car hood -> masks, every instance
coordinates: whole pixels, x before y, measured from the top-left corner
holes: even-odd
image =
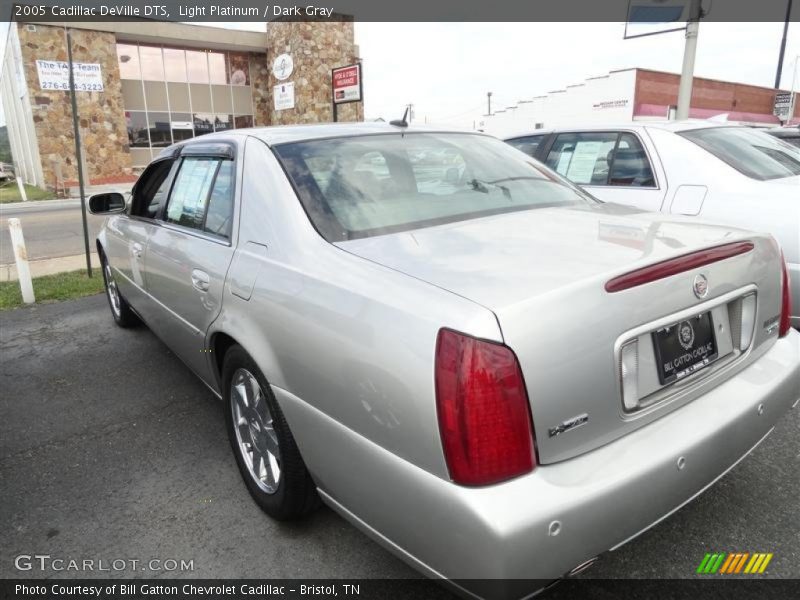
[[[781,187],[797,188],[800,187],[800,176],[794,176],[788,177],[768,180],[766,183],[771,186],[775,186],[776,188]],[[797,193],[798,190],[794,189],[791,193]]]
[[[496,311],[599,275],[614,276],[640,266],[700,248],[741,238],[744,230],[730,227],[699,223],[682,217],[644,212],[628,207],[609,203],[567,208],[547,208],[510,213],[399,233],[341,242],[335,244],[345,251],[396,270],[455,293]]]

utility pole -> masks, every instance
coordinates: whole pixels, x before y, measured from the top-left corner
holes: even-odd
[[[702,12],[701,5],[701,0],[691,0],[689,16],[687,23],[685,38],[686,36],[682,71],[680,81],[676,117],[677,120],[683,120],[688,119],[692,93],[694,68],[699,28],[699,24]]]
[[[70,92],[75,145],[80,196],[82,220],[86,261],[87,274],[90,279],[92,276],[92,272],[85,198],[85,193],[82,164],[83,165],[81,148],[76,96],[73,67],[72,46],[72,41],[71,30],[67,28],[66,33]]]
[[[785,51],[786,47],[788,30],[792,8],[793,0],[787,0],[787,8],[782,40],[780,49],[774,88],[779,90],[782,73]]]
[[[491,117],[492,112],[491,111],[491,102],[492,92],[487,92],[487,115]]]

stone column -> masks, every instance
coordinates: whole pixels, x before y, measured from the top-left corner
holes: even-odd
[[[271,125],[326,122],[332,121],[331,68],[355,63],[358,59],[358,47],[354,42],[354,31],[352,19],[337,22],[314,22],[272,21],[267,24],[267,62],[270,68],[269,76],[270,120]],[[295,105],[293,109],[274,110],[273,86],[294,82]],[[284,53],[289,54],[293,61],[293,73],[286,79],[280,82],[274,75],[271,68],[274,59]],[[363,102],[338,105],[338,122],[363,121]]]

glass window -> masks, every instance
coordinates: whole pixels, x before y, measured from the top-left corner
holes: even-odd
[[[252,115],[238,115],[234,117],[234,125],[236,129],[243,128],[253,127],[253,119]]]
[[[204,221],[206,206],[217,169],[221,160],[209,158],[184,158],[176,178],[166,211],[166,221],[188,227],[202,230]]]
[[[163,112],[148,112],[148,125],[151,143],[151,147],[165,147],[172,144],[171,127],[169,113]]]
[[[203,231],[226,238],[230,238],[231,226],[233,214],[234,164],[230,159],[221,162],[210,197]]]
[[[166,80],[173,82],[187,82],[187,77],[186,58],[184,49],[164,48],[164,61]]]
[[[341,138],[281,144],[273,148],[293,182],[306,212],[320,233],[330,241],[361,238],[512,212],[555,206],[592,205],[595,200],[536,164],[500,140],[484,136],[464,134],[406,133]]]
[[[235,52],[228,53],[230,78],[229,77],[230,84],[238,86],[243,85],[250,85],[249,70],[249,58],[247,53]]]
[[[126,111],[125,113],[129,142],[129,146],[133,148],[142,147],[149,147],[148,127],[146,113],[142,111]]]
[[[141,61],[142,78],[145,80],[156,81],[164,81],[164,75],[162,51],[160,47],[143,45],[139,45],[139,49]]]
[[[532,157],[536,158],[536,151],[544,138],[544,135],[537,135],[533,136],[527,136],[506,140],[507,143],[520,150]]]
[[[141,79],[140,63],[137,44],[117,44],[116,47],[121,79]]]
[[[226,57],[226,53],[210,51],[208,53],[209,72],[210,84],[228,84],[228,69]]]
[[[214,116],[214,131],[225,131],[233,128],[233,120],[232,115],[226,114],[218,114]]]
[[[207,56],[204,51],[200,51],[186,50],[186,56],[187,70],[189,83],[209,83],[209,77]]]
[[[206,113],[194,113],[193,119],[195,135],[198,136],[214,132],[214,115]]]
[[[171,123],[172,135],[175,142],[177,142],[193,138],[194,134],[192,119],[189,113],[173,113],[171,115]]]
[[[614,132],[559,133],[545,160],[548,166],[577,184],[584,185],[606,185],[608,180],[610,162],[619,134]]]
[[[614,186],[645,187],[655,187],[655,181],[651,167],[645,151],[638,138],[630,133],[622,133],[616,150],[611,154],[612,160],[608,184]]]
[[[169,175],[173,162],[172,160],[160,160],[149,165],[141,175],[134,188],[131,214],[148,218],[156,217],[169,189]]]
[[[695,143],[743,174],[754,179],[763,180],[777,179],[800,175],[800,149],[763,132],[748,128],[732,127],[714,127],[680,132],[679,134]]]

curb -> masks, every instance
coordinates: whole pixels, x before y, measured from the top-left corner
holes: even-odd
[[[40,259],[29,261],[32,278],[85,269],[85,254],[79,254],[70,256]],[[18,281],[15,263],[6,264],[0,265],[0,282]],[[94,268],[99,268],[99,258],[96,252],[90,253],[92,266]]]
[[[19,202],[0,204],[0,213],[7,211],[11,211],[15,212],[45,208],[56,208],[79,207],[81,203],[80,199],[57,199],[53,200],[33,200],[25,202]]]

